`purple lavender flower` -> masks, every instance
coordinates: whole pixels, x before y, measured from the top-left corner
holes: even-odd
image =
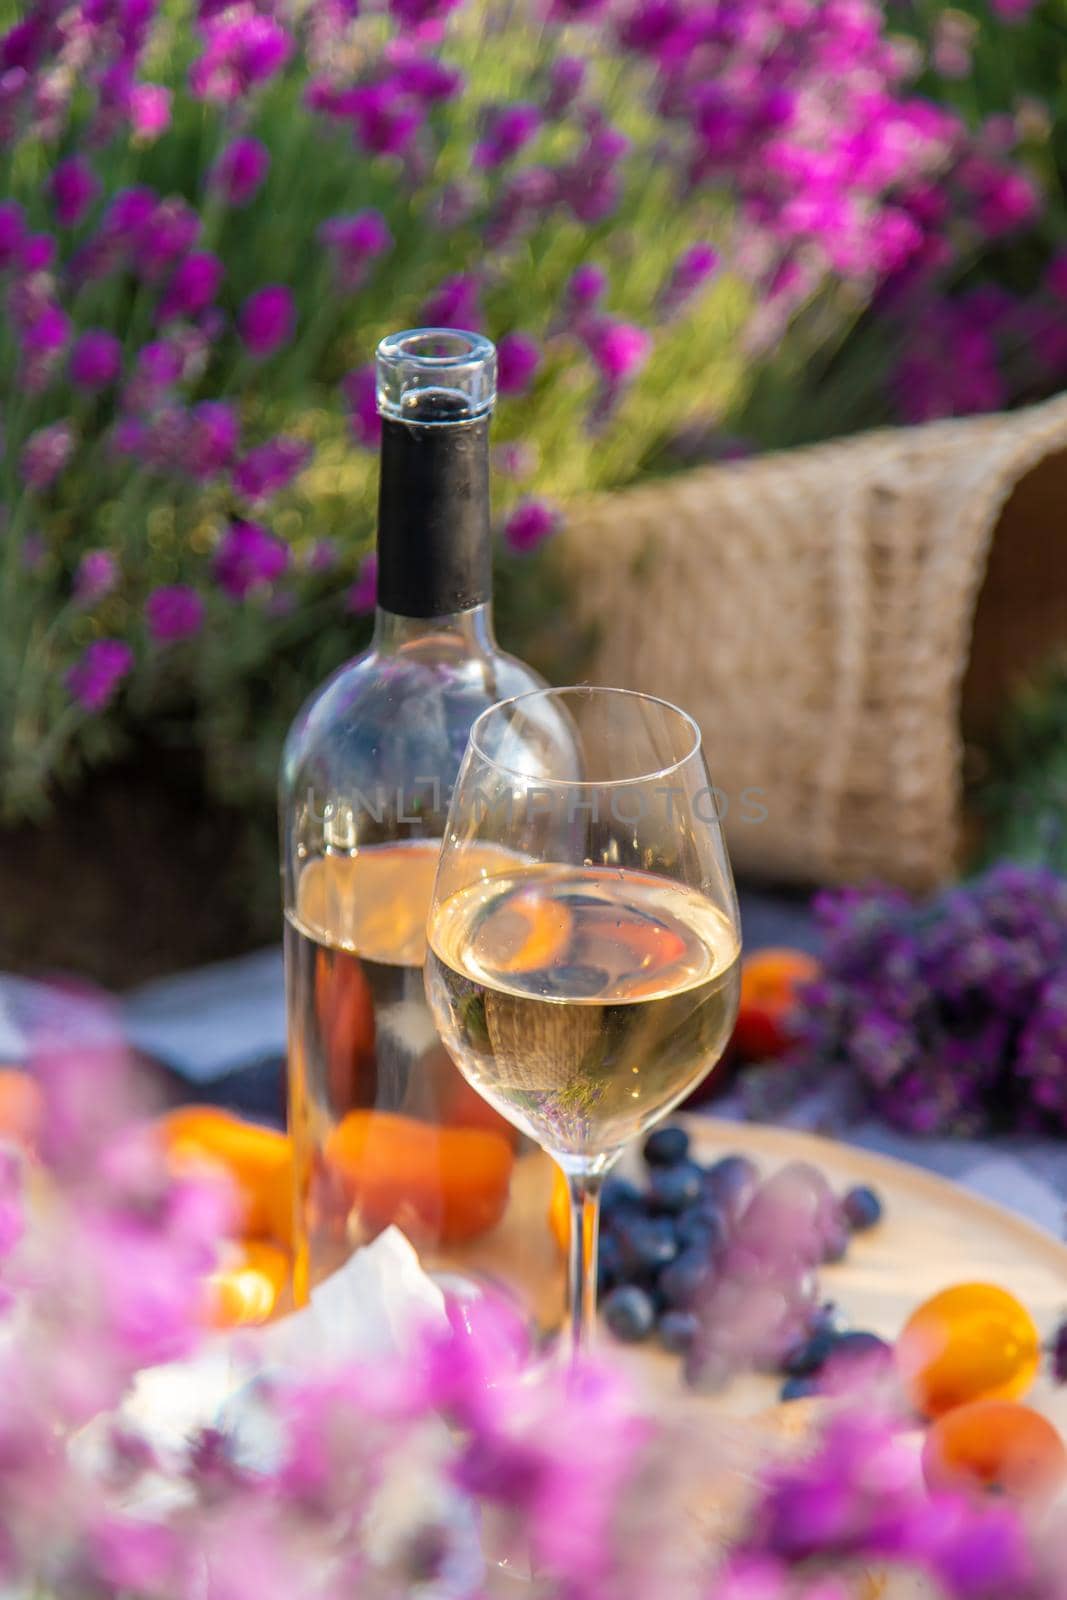
[[[326,537],[317,540],[308,552],[305,561],[306,570],[310,573],[319,574],[328,573],[336,569],[340,556],[336,542]]]
[[[19,339],[23,348],[29,355],[44,357],[56,354],[66,345],[70,330],[70,318],[52,301],[34,301],[26,307],[26,313],[19,330]]]
[[[250,352],[258,358],[268,358],[291,339],[295,323],[295,306],[291,290],[286,285],[267,285],[249,296],[241,307],[238,319],[238,326],[241,337]]]
[[[345,291],[352,292],[363,284],[375,259],[393,248],[393,238],[383,215],[377,209],[367,209],[354,214],[327,219],[318,230],[319,237],[331,252],[339,285]]]
[[[382,425],[376,402],[376,377],[374,365],[370,364],[348,373],[342,381],[342,392],[348,408],[350,425],[354,436],[358,443],[369,449],[376,449],[381,439]]]
[[[176,263],[190,251],[198,238],[202,227],[200,217],[182,199],[168,199],[155,206],[148,217],[138,225],[135,221],[131,229],[134,260],[139,271],[150,281],[158,281],[172,269]],[[129,207],[131,217],[136,218],[141,207],[131,200]]]
[[[213,572],[221,588],[232,600],[242,600],[258,586],[272,584],[285,572],[289,561],[289,549],[259,523],[236,520],[231,523],[216,552],[213,563]]]
[[[530,336],[517,331],[506,335],[498,341],[498,390],[501,395],[517,395],[528,389],[541,362],[541,352],[536,340]]]
[[[616,210],[621,192],[621,182],[618,168],[629,147],[629,139],[616,129],[603,125],[590,131],[586,144],[572,162],[560,168],[558,175],[560,196],[580,222],[591,224],[603,221]]]
[[[368,614],[375,609],[377,592],[378,564],[376,553],[371,552],[362,561],[356,581],[350,587],[346,596],[346,608],[358,616]]]
[[[145,621],[151,637],[159,643],[170,643],[190,637],[199,631],[203,622],[205,610],[203,599],[197,591],[188,585],[178,585],[159,587],[149,595],[145,604]]]
[[[603,270],[591,263],[584,263],[575,270],[567,284],[566,293],[566,306],[571,313],[584,313],[594,310],[602,299],[607,289],[607,277]]]
[[[250,3],[240,3],[203,23],[205,43],[202,55],[194,62],[189,75],[190,88],[195,96],[223,105],[231,104],[270,80],[286,65],[294,49],[294,40],[273,16],[255,11]]]
[[[86,711],[101,712],[112,700],[122,680],[131,671],[134,661],[133,651],[126,642],[115,639],[101,639],[90,644],[80,659],[66,674],[66,685],[71,695]]]
[[[122,244],[130,244],[136,241],[153,220],[160,201],[155,191],[145,186],[136,186],[118,192],[105,214],[101,226],[102,233]]]
[[[427,104],[444,103],[458,97],[464,84],[463,73],[432,56],[408,55],[392,61],[392,82],[403,93]]]
[[[92,604],[107,595],[115,586],[118,580],[119,568],[114,556],[108,551],[101,549],[86,551],[80,559],[74,578],[73,591],[78,601],[85,605]]]
[[[424,326],[473,330],[480,328],[482,318],[480,303],[480,281],[474,273],[459,273],[444,279],[423,306],[421,319]]]
[[[14,201],[0,202],[0,270],[7,268],[19,259],[26,233],[25,217],[21,207]]]
[[[644,365],[651,351],[653,339],[647,331],[635,325],[605,317],[597,317],[587,320],[582,331],[583,340],[606,385],[614,389],[631,380]]]
[[[522,500],[508,518],[504,526],[504,540],[511,550],[518,554],[528,554],[537,548],[558,529],[560,522],[559,512],[544,500],[530,499]]]
[[[54,262],[57,247],[55,237],[46,233],[32,233],[25,236],[19,252],[19,264],[24,272],[31,274],[47,271]]]
[[[463,1],[461,0],[389,0],[390,12],[397,21],[408,28],[417,28],[429,22],[435,22],[443,19]]]
[[[426,118],[425,106],[395,79],[377,83],[363,85],[338,93],[331,92],[325,102],[315,109],[324,109],[332,116],[350,121],[358,144],[369,154],[391,155],[404,153]]]
[[[189,414],[188,427],[183,449],[183,466],[188,475],[205,482],[230,467],[236,452],[240,431],[239,419],[233,406],[225,402],[203,401],[194,406]]]
[[[242,207],[250,203],[259,191],[268,174],[270,163],[270,153],[262,142],[252,138],[242,137],[233,140],[224,148],[210,171],[209,182],[214,189],[225,197],[229,204]]]
[[[29,488],[41,490],[49,486],[66,466],[73,455],[76,441],[74,431],[69,422],[62,421],[40,427],[27,438],[21,457],[22,478]]]
[[[476,143],[473,153],[474,166],[486,169],[495,168],[514,158],[536,134],[540,126],[542,116],[535,105],[524,103],[517,103],[495,109],[489,115],[482,138]]]
[[[551,0],[549,15],[552,20],[561,22],[590,21],[595,20],[605,9],[607,0]]]
[[[559,56],[552,61],[548,70],[548,82],[544,110],[545,116],[550,119],[560,118],[568,112],[581,93],[586,77],[586,64],[581,58],[572,56]]]
[[[654,55],[663,48],[684,22],[684,14],[677,0],[641,0],[620,19],[617,28],[617,35],[624,48],[648,55]]]
[[[662,295],[662,308],[665,314],[671,315],[682,309],[713,275],[719,263],[719,253],[709,244],[701,242],[690,246],[676,261]]]
[[[168,129],[171,119],[171,91],[162,86],[146,83],[133,85],[128,102],[131,125],[136,135],[143,141],[154,140]]]
[[[100,192],[101,184],[89,164],[79,157],[70,157],[60,162],[53,171],[50,183],[50,191],[57,219],[62,227],[75,227],[81,221]]]
[[[266,501],[290,483],[309,462],[313,447],[301,440],[284,436],[279,436],[250,451],[236,464],[233,474],[234,487],[245,499],[254,502]]]
[[[179,262],[160,303],[160,318],[165,319],[196,316],[213,303],[224,276],[223,262],[211,252],[193,251]]]

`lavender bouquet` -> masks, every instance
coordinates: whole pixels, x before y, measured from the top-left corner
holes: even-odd
[[[1007,194],[1021,181],[999,153],[974,153],[960,117],[913,93],[914,51],[890,37],[874,0],[507,0],[199,0],[36,0],[0,38],[3,546],[0,616],[0,801],[9,818],[39,808],[50,785],[149,726],[202,749],[215,791],[238,797],[270,792],[280,734],[307,688],[359,644],[375,588],[368,560],[376,421],[369,361],[379,335],[416,321],[484,328],[499,341],[503,397],[496,452],[503,509],[502,604],[509,633],[559,637],[564,597],[548,566],[523,560],[556,526],[555,501],[644,472],[692,416],[726,418],[801,306],[835,330],[952,228],[980,229],[965,176],[979,163],[984,193]]]
[[[802,995],[800,1061],[818,1070],[841,1065],[857,1076],[875,1110],[893,1125],[911,1133],[975,1135],[997,1128],[1067,1130],[1067,881],[1042,866],[1001,865],[918,906],[898,891],[849,889],[818,895],[815,906],[825,939],[824,975]]]

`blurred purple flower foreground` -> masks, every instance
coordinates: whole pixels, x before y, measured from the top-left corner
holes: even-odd
[[[232,1353],[243,1398],[226,1424],[150,1440],[120,1404],[142,1368],[195,1357],[204,1337],[205,1278],[229,1218],[229,1194],[202,1179],[171,1174],[107,1016],[99,1016],[86,1043],[67,1034],[42,1040],[34,1067],[42,1096],[33,1157],[0,1149],[0,1263],[3,1273],[0,1440],[0,1582],[8,1593],[173,1600],[337,1600],[429,1594],[440,1600],[483,1600],[496,1590],[492,1563],[534,1573],[541,1600],[844,1600],[860,1569],[894,1563],[926,1573],[947,1600],[1058,1600],[1065,1592],[1055,1525],[1035,1539],[1012,1507],[926,1493],[916,1451],[879,1405],[835,1409],[801,1455],[743,1465],[753,1484],[731,1543],[709,1538],[693,1511],[714,1496],[715,1474],[739,1472],[714,1427],[642,1409],[618,1372],[589,1362],[570,1372],[531,1353],[515,1314],[487,1299],[455,1305],[434,1330],[414,1328],[398,1353],[376,1361],[257,1373],[254,1335]]]
[[[11,159],[0,215],[0,314],[5,342],[2,500],[9,580],[0,587],[0,801],[24,807],[77,751],[103,753],[128,696],[142,721],[160,703],[188,706],[190,737],[218,741],[205,762],[212,772],[270,771],[275,740],[311,682],[355,646],[348,595],[369,547],[373,515],[373,465],[350,448],[377,444],[370,360],[379,335],[415,319],[484,329],[500,342],[500,444],[531,481],[502,481],[502,521],[512,552],[533,551],[557,525],[543,501],[632,479],[682,419],[724,405],[803,307],[817,302],[820,326],[839,326],[881,291],[1026,220],[1033,188],[1008,154],[971,140],[960,118],[914,92],[915,55],[890,36],[875,0],[522,0],[506,7],[467,0],[233,0],[70,0],[34,0],[0,37],[0,136]],[[975,392],[990,381],[977,319],[953,381]],[[509,621],[559,604],[502,563],[515,597]],[[243,731],[256,757],[238,758],[235,704],[268,703],[277,721]],[[115,579],[90,602],[80,563],[95,549],[110,556]],[[914,407],[926,405],[922,371],[906,379]],[[330,567],[312,558],[324,538],[338,551]]]
[[[853,889],[822,894],[815,903],[825,938],[824,977],[802,995],[802,1061],[845,1065],[859,1076],[876,1110],[894,1125],[912,1133],[980,1133],[996,1127],[1067,1130],[1067,881],[1043,867],[1003,865],[917,906],[898,891]]]

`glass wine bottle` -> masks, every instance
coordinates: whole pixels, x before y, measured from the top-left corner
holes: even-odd
[[[383,422],[378,533],[378,599],[372,645],[330,678],[299,712],[286,741],[281,778],[282,872],[284,886],[290,1128],[297,1153],[294,1288],[298,1303],[355,1249],[394,1222],[408,1236],[429,1268],[507,1274],[517,1251],[549,1252],[541,1169],[533,1188],[523,1171],[542,1159],[467,1085],[439,1040],[424,995],[425,927],[451,790],[474,718],[488,705],[541,684],[535,672],[498,648],[493,633],[488,441],[495,396],[496,354],[487,338],[455,331],[417,330],[386,337],[377,352],[377,398]],[[530,1278],[547,1282],[543,1262],[530,1261]]]

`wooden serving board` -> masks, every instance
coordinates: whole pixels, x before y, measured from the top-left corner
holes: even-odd
[[[993,1282],[1015,1294],[1029,1310],[1045,1339],[1067,1312],[1067,1245],[1022,1218],[948,1180],[907,1164],[829,1139],[771,1126],[729,1123],[692,1115],[682,1119],[691,1134],[694,1158],[705,1164],[733,1150],[750,1155],[766,1176],[789,1162],[806,1161],[819,1168],[839,1194],[858,1182],[873,1185],[884,1200],[885,1216],[876,1228],[854,1237],[845,1261],[819,1271],[824,1293],[844,1310],[852,1325],[894,1340],[918,1303],[947,1286],[973,1281]],[[737,1415],[760,1413],[777,1400],[778,1380],[748,1374],[706,1402],[721,1412]],[[624,1353],[658,1384],[679,1384],[679,1361],[645,1345]],[[1058,1388],[1043,1374],[1028,1399],[1057,1423],[1067,1437],[1067,1387]],[[635,1153],[624,1170],[638,1178],[643,1164]]]

